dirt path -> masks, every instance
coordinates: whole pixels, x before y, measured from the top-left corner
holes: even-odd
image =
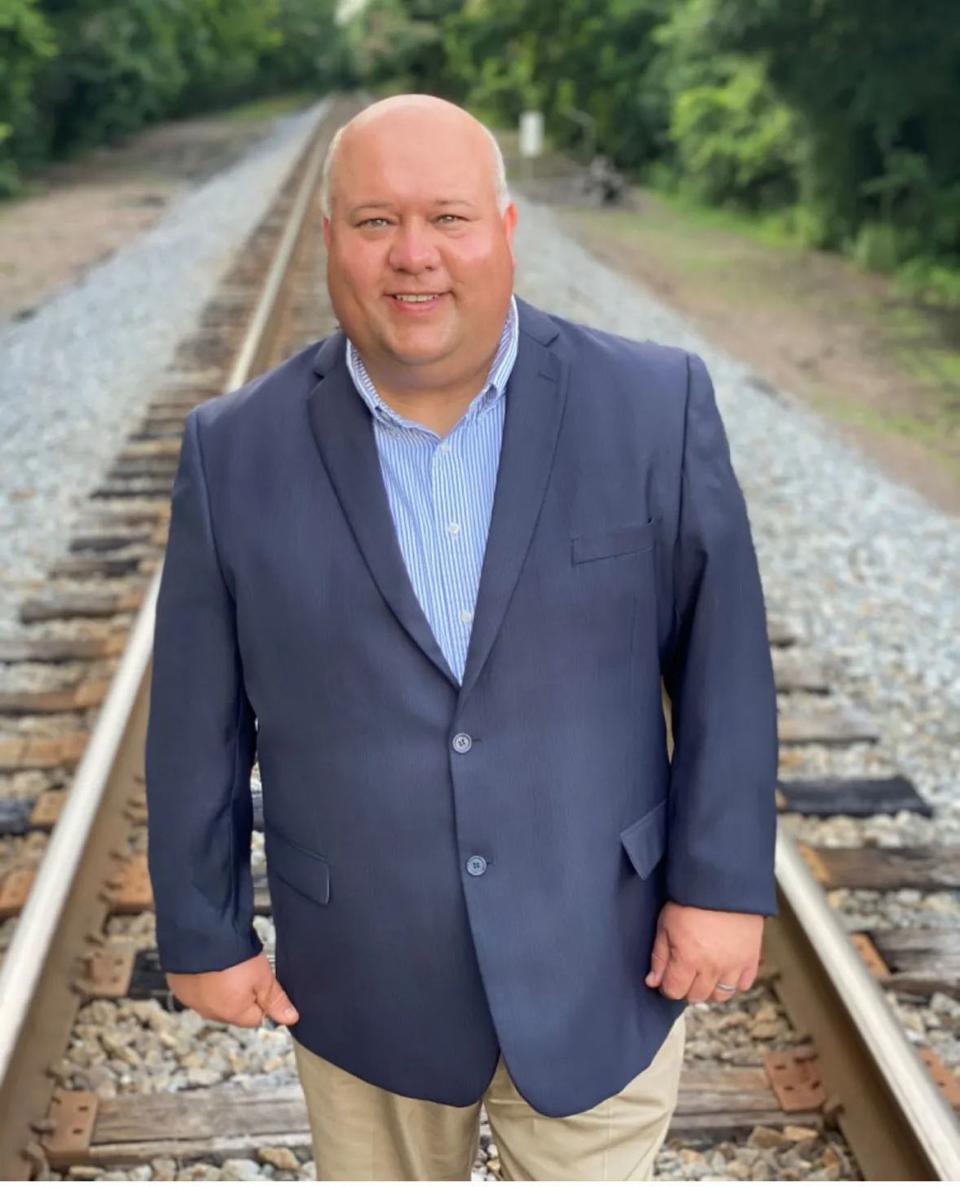
[[[45,299],[62,286],[79,280],[90,268],[155,223],[168,205],[180,194],[231,164],[252,144],[266,135],[277,116],[291,105],[282,101],[254,105],[216,116],[200,117],[157,125],[116,148],[99,149],[74,162],[53,166],[31,180],[32,196],[0,204],[0,317],[26,318]]]

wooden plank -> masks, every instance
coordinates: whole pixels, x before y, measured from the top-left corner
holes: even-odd
[[[885,986],[907,992],[930,994],[934,992],[956,993],[960,987],[960,927],[933,927],[915,928],[904,927],[875,930],[867,933],[890,971],[890,975],[882,979]]]
[[[165,478],[172,480],[177,467],[177,458],[169,456],[148,456],[141,455],[130,457],[119,456],[108,469],[108,477],[112,480]]]
[[[137,610],[145,595],[143,588],[119,590],[89,590],[80,586],[73,589],[53,592],[45,596],[25,601],[20,610],[20,620],[25,623],[39,622],[63,619],[108,617]]]
[[[163,521],[168,521],[171,511],[169,502],[155,501],[145,501],[140,504],[126,504],[114,507],[106,504],[99,505],[87,504],[86,515],[82,527],[82,531],[99,531],[108,528],[113,529],[143,526],[151,528]]]
[[[119,633],[70,638],[26,636],[0,639],[0,662],[7,663],[33,662],[42,663],[56,663],[98,659],[120,655],[126,642],[126,636]]]
[[[264,1145],[309,1145],[309,1130],[300,1082],[285,1085],[265,1088],[246,1088],[228,1083],[207,1089],[122,1096],[100,1101],[89,1154],[90,1164],[103,1166],[143,1161],[162,1156],[184,1157],[213,1153],[237,1157],[252,1153]],[[818,1113],[782,1113],[761,1067],[734,1067],[691,1061],[684,1067],[677,1108],[671,1121],[670,1134],[750,1131],[756,1124],[775,1127],[792,1124],[821,1129],[824,1122]]]
[[[130,436],[129,440],[137,442],[157,441],[167,439],[181,439],[183,431],[183,419],[157,418],[152,418],[143,422],[139,429]]]
[[[155,550],[140,548],[121,556],[97,554],[65,557],[53,564],[48,571],[49,578],[56,580],[64,578],[85,577],[118,578],[132,576],[143,572],[145,564],[155,556]]]
[[[128,443],[117,456],[117,461],[127,461],[142,458],[164,458],[176,462],[180,453],[180,446],[176,443],[167,441],[153,442]],[[150,407],[155,410],[155,404]]]
[[[900,775],[888,778],[833,778],[786,780],[778,780],[778,789],[783,794],[783,810],[818,816],[842,814],[861,817],[884,813],[892,814],[904,810],[930,817],[934,811],[919,794],[910,780]]]
[[[858,742],[875,742],[879,740],[879,731],[873,722],[863,713],[834,706],[826,706],[822,709],[805,709],[801,711],[789,711],[779,714],[778,735],[780,743],[790,745],[820,744],[827,745],[846,745]]]
[[[44,690],[22,690],[0,691],[0,713],[12,716],[54,714],[77,712],[102,704],[109,689],[109,681],[104,679],[92,680],[81,679],[59,688]]]
[[[159,498],[170,495],[172,479],[164,481],[131,479],[127,481],[109,480],[104,485],[96,487],[91,493],[89,497],[99,499],[117,499],[153,497]]]
[[[115,530],[86,531],[74,537],[69,543],[70,552],[104,552],[119,551],[149,543],[152,531],[148,528],[123,532]]]
[[[75,732],[52,737],[27,735],[12,737],[0,737],[0,772],[10,772],[29,769],[46,770],[62,766],[69,768],[76,766],[89,739],[89,733]]]
[[[773,667],[777,692],[794,692],[803,691],[821,693],[829,693],[830,685],[824,666],[818,661],[805,656],[792,649],[774,648],[772,652]]]
[[[930,891],[960,888],[960,847],[951,846],[903,847],[814,847],[805,845],[799,847],[818,881],[827,888],[890,890],[908,888]]]

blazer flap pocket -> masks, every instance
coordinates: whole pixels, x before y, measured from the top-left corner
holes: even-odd
[[[620,832],[621,841],[637,873],[643,878],[647,877],[663,855],[666,846],[667,824],[667,800],[665,797],[652,809]]]
[[[292,842],[267,823],[265,827],[265,842],[268,870],[299,892],[320,904],[328,904],[330,896],[330,867],[323,857]]]
[[[655,539],[654,528],[656,521],[654,517],[644,523],[628,525],[580,534],[572,538],[573,560],[575,564],[633,552],[644,551],[652,547]]]

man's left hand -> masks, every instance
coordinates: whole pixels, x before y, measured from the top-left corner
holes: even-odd
[[[764,915],[704,909],[667,901],[661,909],[651,956],[651,967],[644,984],[673,999],[685,999],[691,1003],[729,1000],[734,992],[748,989],[755,979],[759,965]],[[733,986],[732,990],[717,989],[717,983]]]

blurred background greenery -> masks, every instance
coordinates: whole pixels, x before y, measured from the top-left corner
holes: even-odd
[[[583,159],[600,152],[636,181],[674,195],[753,216],[794,242],[845,252],[869,269],[891,273],[924,303],[960,309],[960,27],[955,0],[633,0],[204,0],[0,0],[0,195],[18,194],[33,168],[96,144],[112,143],[152,121],[305,90],[314,93],[363,87],[378,95],[410,90],[437,93],[467,106],[494,127],[512,128],[525,108],[543,110],[551,145]]]

